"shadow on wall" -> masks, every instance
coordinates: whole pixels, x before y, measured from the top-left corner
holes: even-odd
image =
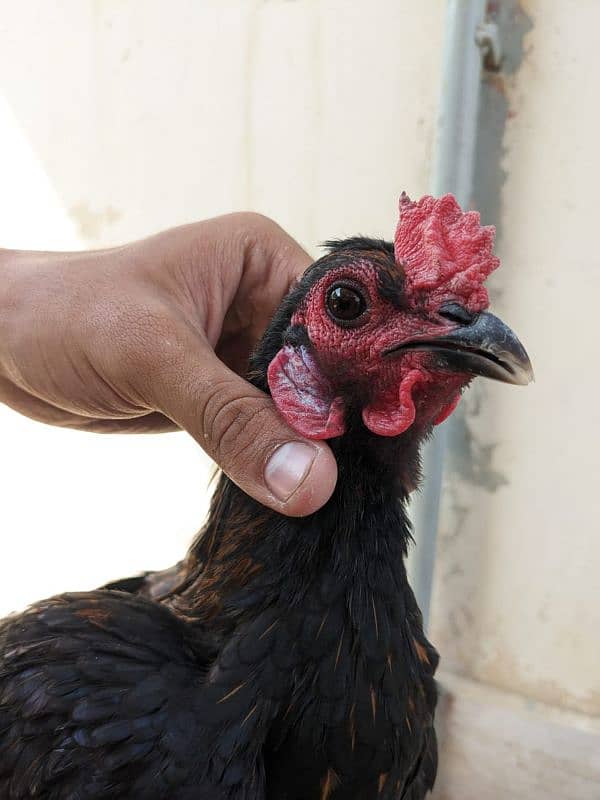
[[[57,9],[41,0],[11,6],[0,50],[1,91],[81,238],[87,246],[104,246],[140,237],[165,227],[233,210],[256,210],[272,215],[312,250],[320,240],[352,234],[391,235],[395,225],[397,199],[402,188],[417,196],[427,188],[437,93],[444,1],[434,0],[428,15],[407,3],[357,1],[351,4],[301,2],[256,3],[244,0],[233,3],[180,1],[175,14],[162,4],[117,3],[70,0]]]

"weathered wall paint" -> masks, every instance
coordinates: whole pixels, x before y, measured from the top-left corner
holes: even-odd
[[[481,382],[465,398],[466,413],[456,426],[447,468],[433,606],[432,633],[444,656],[445,666],[475,679],[552,704],[592,714],[600,714],[600,584],[597,567],[600,555],[600,469],[596,451],[599,428],[596,306],[600,288],[600,265],[596,247],[598,210],[600,111],[596,98],[597,68],[594,42],[600,18],[600,6],[593,2],[531,2],[514,6],[507,71],[490,79],[484,108],[507,110],[501,126],[501,156],[487,149],[489,171],[503,178],[498,197],[480,192],[485,213],[499,213],[498,252],[504,265],[492,281],[495,307],[526,342],[536,371],[536,384],[522,391]],[[511,48],[523,35],[522,58]]]

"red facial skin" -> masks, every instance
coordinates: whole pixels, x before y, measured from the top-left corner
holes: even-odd
[[[305,326],[312,345],[312,350],[323,374],[328,376],[328,388],[320,399],[331,398],[331,404],[336,396],[335,388],[343,394],[345,386],[367,398],[363,411],[363,421],[372,432],[384,436],[397,436],[412,425],[417,417],[420,425],[426,426],[441,421],[457,404],[461,390],[469,382],[469,376],[432,369],[432,355],[421,350],[392,356],[385,355],[387,350],[410,340],[441,336],[457,326],[423,308],[400,310],[379,295],[377,268],[365,261],[330,271],[308,294],[302,308],[293,315],[292,324]],[[325,304],[329,288],[340,281],[356,285],[368,299],[368,309],[360,320],[349,327],[342,327],[329,316]],[[327,427],[330,439],[332,426]],[[311,435],[306,428],[303,433]]]
[[[399,308],[379,294],[379,266],[365,257],[331,270],[312,287],[290,322],[305,328],[312,347],[283,347],[269,368],[269,383],[275,403],[291,425],[302,434],[314,438],[331,438],[344,432],[344,396],[359,396],[362,401],[362,419],[368,429],[379,436],[398,436],[415,423],[421,430],[441,422],[454,410],[471,376],[442,369],[431,352],[410,350],[386,356],[386,351],[405,343],[440,337],[455,329],[458,325],[438,315],[443,304],[453,302],[476,314],[488,306],[488,296],[482,281],[500,263],[491,253],[495,229],[480,226],[477,212],[464,213],[450,194],[438,200],[428,196],[413,204],[404,193],[400,200],[401,218],[395,236],[395,260],[404,285],[403,308]],[[325,306],[329,288],[341,281],[360,290],[367,302],[367,311],[357,320],[347,325],[333,319]]]

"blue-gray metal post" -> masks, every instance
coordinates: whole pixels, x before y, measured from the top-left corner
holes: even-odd
[[[485,20],[486,0],[449,0],[447,8],[441,87],[431,186],[431,192],[435,197],[451,192],[463,208],[469,207],[472,191],[482,71],[482,37],[489,37],[489,28],[483,24]],[[413,499],[412,512],[415,529],[416,546],[409,560],[409,571],[413,587],[427,627],[429,616],[435,558],[444,457],[447,435],[447,425],[452,424],[451,420],[439,427],[424,451],[423,462],[425,480],[421,490]]]

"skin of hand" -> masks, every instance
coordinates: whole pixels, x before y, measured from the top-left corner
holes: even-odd
[[[76,253],[49,253],[0,250],[0,401],[26,415],[44,423],[97,432],[157,432],[185,429],[216,462],[249,495],[282,514],[302,517],[320,508],[331,497],[337,477],[336,461],[326,443],[305,440],[282,421],[270,399],[242,378],[249,355],[289,287],[311,262],[306,252],[274,222],[257,214],[237,213],[173,229],[138,242],[105,250]]]

